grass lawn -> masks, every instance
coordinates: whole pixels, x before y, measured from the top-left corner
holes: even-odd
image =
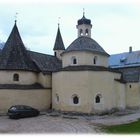
[[[140,134],[140,120],[137,121],[129,124],[118,125],[106,127],[104,127],[104,131],[107,133],[118,134]]]

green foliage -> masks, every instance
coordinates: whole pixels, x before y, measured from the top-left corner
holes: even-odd
[[[140,120],[137,121],[129,124],[118,125],[106,127],[104,128],[105,132],[115,134],[140,134]]]

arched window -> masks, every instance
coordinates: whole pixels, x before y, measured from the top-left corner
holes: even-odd
[[[93,59],[93,64],[97,64],[97,57],[96,55]]]
[[[78,104],[79,102],[79,97],[76,95],[75,94],[72,98],[73,105],[74,104]]]
[[[73,56],[72,59],[72,64],[77,64],[77,60],[75,56]]]
[[[86,35],[88,35],[88,29],[86,29],[85,32]]]
[[[14,74],[13,77],[13,81],[19,81],[19,74]]]
[[[84,30],[80,29],[80,35],[83,35],[83,31]]]
[[[101,101],[101,95],[99,93],[95,98],[95,103],[100,103]]]

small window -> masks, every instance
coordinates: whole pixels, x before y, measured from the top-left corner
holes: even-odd
[[[19,81],[19,74],[14,74],[13,77],[13,81]]]
[[[129,88],[132,88],[131,84],[130,86],[129,84]]]
[[[77,64],[77,60],[76,57],[72,57],[72,64]]]
[[[75,95],[75,96],[72,97],[73,103],[74,104],[78,104],[79,102],[79,97]]]
[[[97,95],[95,98],[95,103],[100,103],[101,101],[101,95]]]
[[[85,34],[88,35],[88,29],[86,29]]]
[[[77,61],[75,57],[73,60],[73,64],[77,64]]]
[[[96,55],[93,59],[93,64],[97,64],[97,57]]]
[[[80,29],[80,35],[83,35],[83,31],[84,30]]]

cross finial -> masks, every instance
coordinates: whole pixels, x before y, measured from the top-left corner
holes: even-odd
[[[17,17],[18,13],[16,11],[15,16],[15,24],[17,21]]]
[[[85,16],[85,8],[83,8],[83,16]]]
[[[58,28],[60,25],[60,21],[61,17],[58,17]]]

